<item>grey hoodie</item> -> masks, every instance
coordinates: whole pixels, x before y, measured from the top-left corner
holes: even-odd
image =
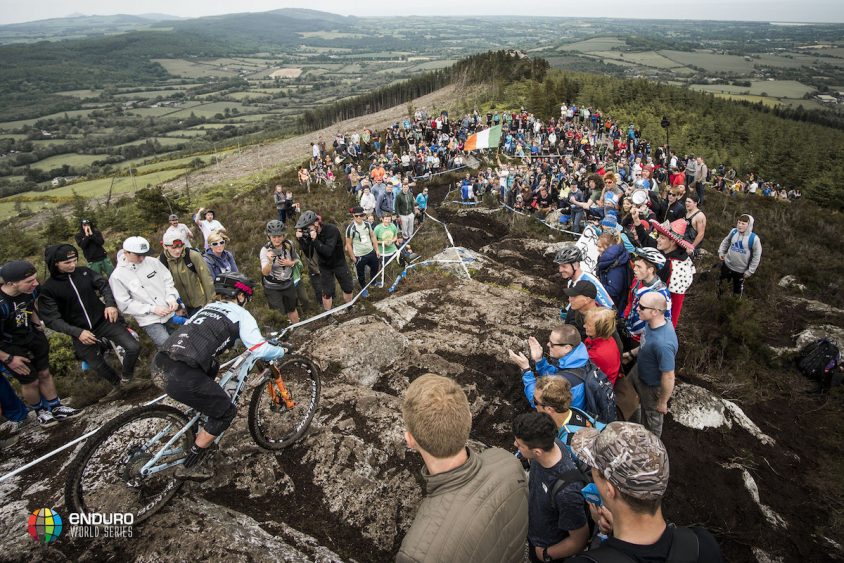
[[[744,234],[739,233],[737,229],[729,233],[723,240],[719,248],[719,256],[724,257],[725,263],[730,270],[739,273],[749,272],[750,274],[754,274],[760,262],[762,253],[762,247],[759,235],[753,237],[753,247],[749,248],[750,235],[753,231],[754,223],[754,218],[748,214],[749,219],[748,228]]]

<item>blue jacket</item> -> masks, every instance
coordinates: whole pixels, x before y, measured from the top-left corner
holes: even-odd
[[[628,284],[629,254],[623,243],[608,247],[604,253],[599,256],[596,269],[600,280],[615,304],[622,303],[629,289]]]
[[[531,405],[535,409],[534,392],[537,377],[554,375],[571,368],[581,368],[589,362],[588,352],[585,344],[581,343],[559,361],[556,366],[544,357],[536,363],[537,376],[530,370],[525,371],[522,377],[526,396]],[[571,386],[572,400],[570,406],[583,410],[586,406],[584,383],[574,375],[562,374],[568,380]]]

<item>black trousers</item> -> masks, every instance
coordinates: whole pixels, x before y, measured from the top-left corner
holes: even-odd
[[[216,372],[209,374],[199,368],[191,366],[183,362],[174,360],[164,353],[160,351],[155,358],[155,363],[164,370],[166,383],[165,390],[170,397],[200,412],[208,417],[205,429],[208,433],[217,436],[230,426],[236,415],[236,408],[228,395],[215,380]]]
[[[736,272],[727,267],[726,263],[722,263],[718,286],[719,297],[722,293],[722,285],[725,280],[731,281],[733,293],[740,296],[743,294],[744,278],[744,274]]]
[[[355,265],[358,281],[362,289],[366,284],[366,278],[365,273],[367,266],[370,268],[370,279],[376,276],[380,267],[379,261],[374,250],[367,255],[356,258]]]
[[[106,338],[118,346],[122,347],[125,352],[122,369],[122,375],[126,378],[132,377],[139,354],[140,348],[139,342],[134,338],[123,323],[119,321],[114,323],[106,322],[101,324],[91,331],[99,338]],[[99,376],[113,384],[119,383],[120,378],[115,371],[107,362],[103,354],[103,346],[99,343],[88,345],[82,344],[79,340],[74,338],[73,344],[76,354],[90,366]]]

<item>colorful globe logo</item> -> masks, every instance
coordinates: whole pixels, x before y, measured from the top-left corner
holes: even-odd
[[[45,545],[53,542],[60,536],[63,526],[63,522],[59,513],[49,508],[36,509],[29,517],[28,522],[28,532],[33,539]]]

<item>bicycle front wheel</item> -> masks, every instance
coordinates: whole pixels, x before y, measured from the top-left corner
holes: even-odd
[[[182,481],[174,477],[172,468],[141,475],[141,469],[161,451],[163,446],[188,423],[189,419],[183,412],[171,406],[156,404],[133,409],[111,420],[89,439],[70,466],[65,491],[66,503],[70,511],[82,513],[132,513],[136,524],[146,520],[168,502],[182,485]],[[154,463],[153,471],[184,457],[194,441],[194,432],[189,429]]]
[[[278,450],[287,447],[302,437],[307,430],[317,410],[321,385],[319,370],[313,362],[301,356],[291,356],[283,361],[279,366],[270,365],[270,374],[260,382],[253,392],[249,407],[248,424],[251,435],[258,445],[268,450]]]

